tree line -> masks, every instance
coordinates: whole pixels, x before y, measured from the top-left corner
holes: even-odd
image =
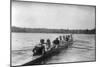
[[[11,32],[15,32],[18,33],[16,32],[21,33],[67,33],[80,34],[95,34],[96,33],[96,29],[95,28],[90,30],[88,29],[83,29],[85,30],[81,29],[77,29],[71,30],[73,29],[69,30],[71,29],[54,29],[40,28],[25,28],[12,26],[11,28]]]

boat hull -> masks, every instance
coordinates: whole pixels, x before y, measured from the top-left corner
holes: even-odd
[[[63,42],[62,41],[63,45],[61,45],[57,48],[53,48],[49,51],[47,52],[43,55],[42,55],[38,58],[29,62],[22,65],[23,66],[36,65],[41,65],[46,63],[41,62],[47,60],[49,58],[50,60],[50,56],[51,57],[58,54],[63,50],[66,49],[71,46],[73,42],[71,41],[69,42]]]
[[[60,44],[58,48],[53,48],[45,53],[44,55],[41,55],[37,57],[38,56],[32,56],[37,58],[35,58],[31,61],[25,63],[21,65],[17,65],[20,66],[26,66],[37,65],[41,65],[46,63],[42,61],[45,61],[49,59],[53,56],[59,54],[62,50],[67,49],[69,48],[67,47],[70,47],[73,43],[73,41],[65,42],[67,41],[60,41]],[[12,66],[15,67],[17,66]]]

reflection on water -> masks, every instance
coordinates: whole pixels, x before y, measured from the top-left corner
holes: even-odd
[[[95,35],[91,34],[87,35],[88,34],[75,34],[73,35],[74,41],[74,42],[72,46],[66,50],[61,51],[61,53],[50,58],[49,60],[45,61],[45,63],[54,63],[69,62],[84,61],[94,61],[95,59]],[[51,40],[51,41],[56,37],[60,35],[66,35],[64,34],[45,34],[39,33],[41,34],[37,33],[12,33],[12,64],[14,65],[19,64],[19,65],[25,62],[27,62],[27,61],[32,59],[32,48],[37,44],[38,44],[40,39],[42,38],[46,39],[50,38]]]

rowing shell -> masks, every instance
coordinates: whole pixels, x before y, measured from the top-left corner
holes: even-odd
[[[25,66],[36,65],[45,64],[43,63],[42,62],[51,57],[60,53],[63,49],[67,49],[68,47],[72,45],[73,41],[65,42],[67,41],[60,41],[60,44],[58,48],[53,48],[45,53],[44,55],[33,56],[32,59],[27,61],[20,65],[16,65],[19,66]],[[14,66],[13,65],[13,67],[14,67]]]

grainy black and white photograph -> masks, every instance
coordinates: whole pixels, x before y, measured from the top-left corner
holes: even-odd
[[[96,14],[96,6],[92,5],[80,5],[76,4],[58,3],[41,2],[31,1],[15,0],[11,0],[11,65],[12,67],[23,66],[45,65],[54,64],[69,63],[88,62],[92,62],[96,61]]]

